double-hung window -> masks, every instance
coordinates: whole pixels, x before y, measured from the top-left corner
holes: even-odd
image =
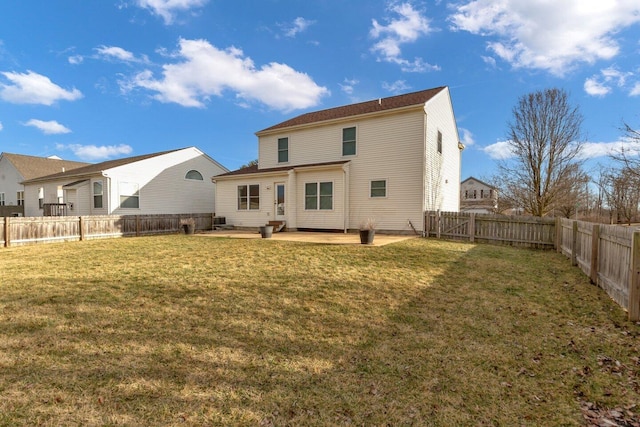
[[[333,210],[333,182],[314,182],[305,184],[305,210]]]
[[[348,128],[343,128],[342,133],[342,155],[345,156],[356,155],[356,127],[350,127]]]
[[[5,194],[4,192],[0,192],[0,206],[5,206]]]
[[[131,208],[136,209],[140,208],[139,185],[136,183],[119,182],[120,198],[120,208]]]
[[[99,209],[103,207],[103,182],[101,181],[94,181],[93,184],[93,205],[94,209]]]
[[[20,206],[24,206],[24,191],[17,191],[17,205]]]
[[[285,163],[289,161],[288,151],[289,149],[289,142],[288,137],[284,137],[282,138],[278,138],[278,163]]]
[[[387,180],[372,180],[370,183],[370,197],[374,198],[379,197],[383,198],[387,196]]]
[[[260,202],[259,185],[241,185],[237,187],[238,189],[238,197],[237,202],[238,210],[259,210],[260,206]]]
[[[437,137],[437,149],[438,153],[442,154],[442,133],[439,131],[438,130]]]

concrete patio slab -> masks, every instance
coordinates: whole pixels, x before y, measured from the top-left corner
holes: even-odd
[[[360,245],[359,235],[355,233],[337,233],[315,232],[294,232],[286,231],[284,232],[274,233],[269,240],[289,241],[313,243],[328,244],[337,244]],[[261,239],[261,233],[242,230],[216,230],[214,231],[199,232],[194,236],[232,238],[245,239]],[[376,234],[374,240],[373,245],[361,245],[363,246],[381,246],[402,241],[409,239],[419,237],[408,235],[398,235]]]

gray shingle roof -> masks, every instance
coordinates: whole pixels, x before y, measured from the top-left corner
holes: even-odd
[[[29,180],[48,175],[62,172],[62,170],[69,171],[89,165],[89,163],[80,162],[57,159],[33,156],[9,153],[2,153],[1,156],[9,160],[25,180]]]

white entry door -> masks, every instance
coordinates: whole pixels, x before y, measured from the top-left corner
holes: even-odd
[[[285,183],[275,183],[275,220],[285,220]]]

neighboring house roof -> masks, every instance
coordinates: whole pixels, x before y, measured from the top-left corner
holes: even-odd
[[[438,87],[407,94],[377,99],[369,101],[337,107],[303,114],[260,131],[255,134],[258,135],[271,131],[286,128],[339,119],[407,107],[419,105],[423,105],[440,92],[447,87]]]
[[[16,169],[22,176],[24,180],[29,180],[48,175],[54,174],[60,172],[73,170],[90,165],[89,163],[63,160],[59,159],[33,156],[9,153],[3,153],[0,155],[10,161]]]
[[[496,187],[483,181],[473,177],[469,177],[461,182],[462,185],[468,181],[473,180],[477,182],[482,185],[489,187],[493,189],[496,189]]]
[[[155,157],[173,152],[183,150],[181,149],[167,151],[143,155],[107,161],[101,163],[93,164],[67,171],[39,177],[24,181],[24,183],[28,183],[56,179],[78,177],[101,173],[106,170],[143,160]]]
[[[254,165],[215,176],[211,179],[215,180],[219,178],[234,177],[246,175],[280,172],[288,171],[294,169],[309,168],[342,165],[349,162],[349,159],[344,161],[338,161],[317,163],[288,166],[259,169],[258,165]]]

